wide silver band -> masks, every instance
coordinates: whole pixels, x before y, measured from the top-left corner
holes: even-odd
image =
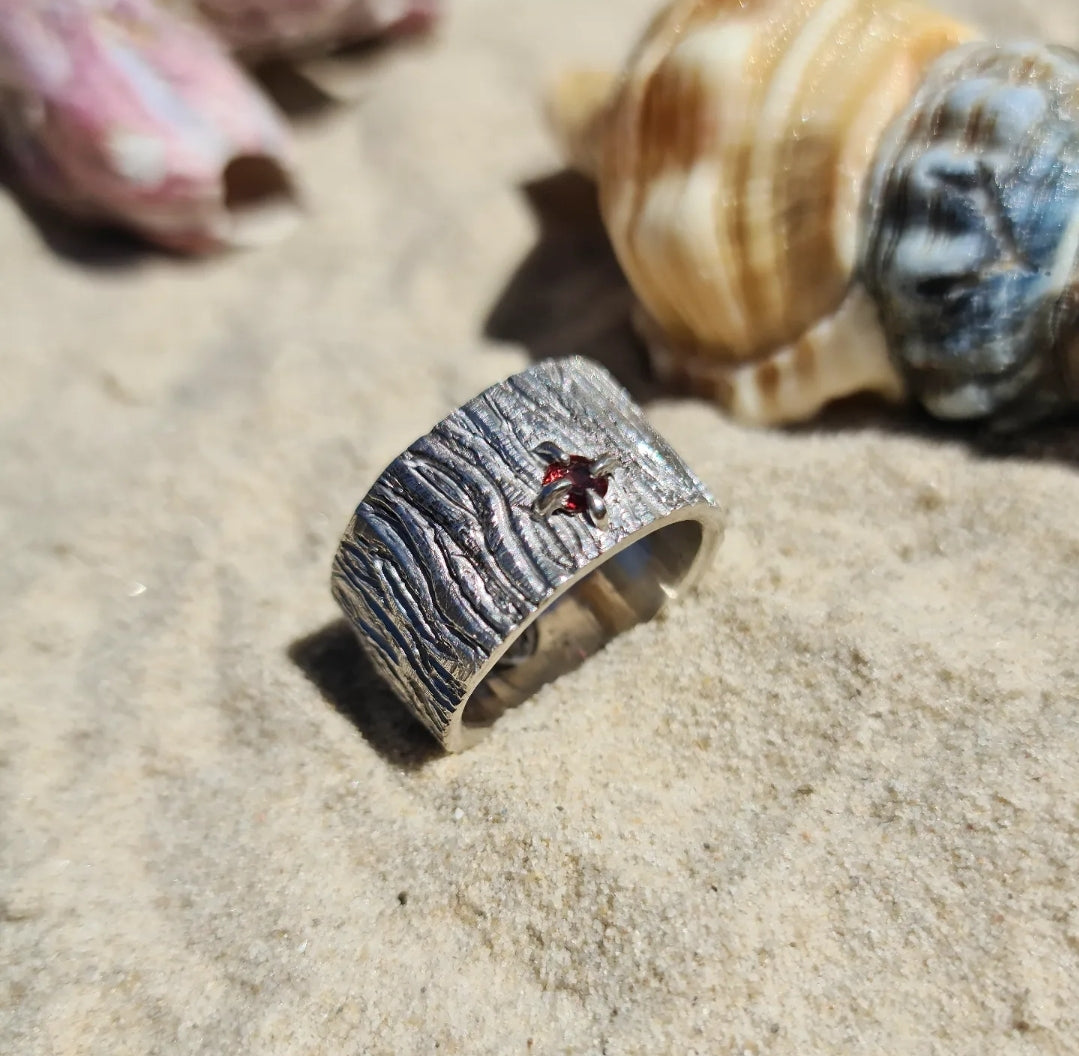
[[[333,565],[332,590],[378,670],[448,751],[468,746],[502,712],[585,659],[621,631],[655,615],[668,599],[692,585],[712,556],[723,532],[711,495],[605,370],[585,359],[549,360],[495,385],[454,412],[390,464],[359,505],[343,537]]]

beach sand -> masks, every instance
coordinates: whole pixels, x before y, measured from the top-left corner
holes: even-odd
[[[10,197],[0,199],[3,394],[0,421],[0,1051],[18,1056],[194,1054],[579,1054],[1068,1053],[1079,1049],[1079,429],[1061,424],[1000,445],[868,402],[836,410],[798,431],[753,431],[651,384],[627,322],[628,300],[583,184],[562,174],[537,104],[541,83],[564,62],[618,59],[652,7],[643,0],[456,0],[435,42],[378,55],[353,104],[309,115],[296,126],[311,215],[290,242],[268,250],[192,264],[36,227]],[[351,511],[387,460],[466,398],[545,355],[590,354],[610,367],[714,492],[727,517],[726,539],[700,589],[504,717],[474,751],[445,757],[373,675],[328,594],[329,561]],[[1068,0],[977,5],[995,28],[1079,42],[1079,13]]]

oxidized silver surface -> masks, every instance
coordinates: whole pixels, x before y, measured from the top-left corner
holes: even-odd
[[[671,597],[690,586],[710,560],[721,535],[720,519],[711,495],[604,369],[581,358],[547,361],[495,385],[454,412],[390,464],[359,505],[343,537],[333,565],[332,590],[378,670],[447,750],[461,750],[501,712],[587,657],[617,633],[652,616]],[[607,489],[603,517],[593,518],[594,498],[580,515],[537,510],[547,464],[544,451],[599,455]]]

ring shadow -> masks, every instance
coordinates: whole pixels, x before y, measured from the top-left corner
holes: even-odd
[[[578,355],[600,362],[641,404],[666,396],[684,396],[689,394],[660,384],[650,372],[647,352],[631,323],[633,295],[623,275],[604,228],[594,184],[574,171],[562,170],[521,184],[520,191],[533,215],[538,231],[537,241],[505,285],[484,321],[483,335],[491,340],[522,345],[534,361]],[[1011,432],[978,425],[944,422],[911,405],[899,406],[869,394],[859,394],[832,403],[811,421],[780,427],[790,435],[833,435],[874,430],[921,438],[933,442],[962,444],[979,458],[1054,462],[1079,467],[1079,418],[1074,415]]]
[[[342,618],[333,621],[317,631],[293,642],[287,649],[288,657],[318,689],[329,705],[352,723],[364,738],[385,761],[401,769],[415,770],[444,754],[428,732],[412,715],[374,668],[348,622]]]

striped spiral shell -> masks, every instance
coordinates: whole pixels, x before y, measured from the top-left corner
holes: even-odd
[[[1053,225],[1073,215],[1072,60],[1063,51],[998,49],[977,42],[973,28],[905,0],[676,0],[659,11],[619,77],[574,76],[562,81],[551,101],[554,124],[572,161],[596,177],[603,216],[618,258],[641,304],[640,322],[658,373],[721,401],[743,420],[765,424],[807,418],[830,399],[868,389],[896,398],[912,392],[938,413],[983,413],[998,400],[971,394],[997,369],[993,357],[1017,357],[985,339],[1006,290],[1019,332],[1021,314],[1042,294],[1048,303],[1070,283],[1069,226],[1049,251]],[[952,206],[974,210],[965,227],[938,211],[939,192],[928,175],[946,151],[958,153],[950,175],[979,171],[996,187],[996,211],[982,212],[977,192],[949,191]],[[1007,282],[999,272],[1009,262],[1001,247],[991,248],[995,219],[1018,223],[1017,239],[1032,238],[1053,260],[1050,272],[1018,292],[1021,268]],[[966,252],[966,280],[986,287],[957,297],[967,307],[953,311],[936,296],[944,287],[924,275],[942,255],[953,269]],[[1026,329],[1064,333],[1068,312],[1056,303],[1025,322]],[[1003,117],[1040,96],[1043,105],[1022,138]],[[983,126],[963,109],[978,109],[987,79],[1002,120]],[[946,321],[976,319],[982,327],[955,337]],[[1017,381],[1000,386],[1000,398],[1015,394]],[[1007,94],[1017,90],[1030,97],[1011,104]],[[1054,170],[1048,160],[1054,150],[1064,159]],[[950,251],[940,249],[944,235],[954,236]],[[954,376],[941,381],[947,362]]]
[[[875,356],[837,366],[820,354],[842,334],[873,319],[865,304],[845,303],[857,254],[859,202],[876,143],[886,125],[909,100],[928,62],[973,34],[964,25],[902,0],[675,0],[655,17],[611,93],[593,113],[581,103],[582,81],[565,81],[554,118],[568,144],[596,176],[604,219],[618,258],[643,308],[642,321],[658,372],[720,399],[743,419],[768,422],[808,416],[840,385],[896,391],[898,380],[878,339]]]

